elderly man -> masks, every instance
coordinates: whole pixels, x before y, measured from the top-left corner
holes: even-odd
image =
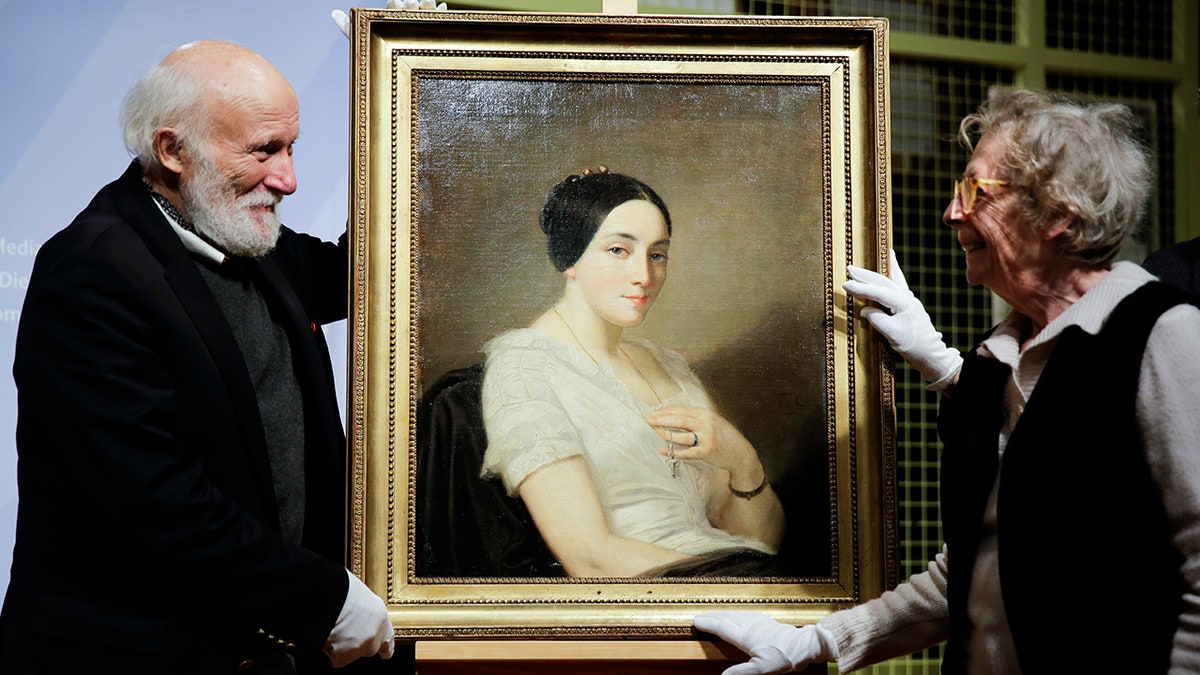
[[[394,640],[385,604],[344,568],[344,437],[321,325],[346,317],[346,239],[335,245],[281,227],[277,204],[296,189],[291,150],[299,131],[298,98],[283,76],[259,55],[232,43],[198,42],[180,47],[144,75],[127,97],[121,115],[126,144],[136,157],[124,175],[102,189],[76,220],[42,246],[31,277],[17,338],[14,374],[18,390],[19,513],[11,581],[3,610],[0,673],[134,673],[311,672],[342,666],[362,656],[390,657]]]

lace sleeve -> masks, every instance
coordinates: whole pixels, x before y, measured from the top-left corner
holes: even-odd
[[[534,352],[500,354],[489,360],[483,381],[482,398],[483,416],[488,439],[482,470],[483,477],[500,476],[509,494],[516,495],[517,488],[528,476],[541,467],[582,453],[581,441],[547,375],[546,359]]]

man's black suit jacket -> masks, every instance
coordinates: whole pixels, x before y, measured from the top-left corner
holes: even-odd
[[[285,229],[274,252],[249,265],[273,315],[289,335],[305,411],[306,520],[303,547],[282,540],[266,446],[254,388],[235,338],[192,258],[143,185],[136,161],[119,179],[103,188],[71,225],[51,238],[38,252],[21,315],[14,368],[19,407],[17,428],[19,509],[12,575],[3,610],[0,673],[204,673],[235,672],[240,663],[279,641],[292,643],[299,662],[321,663],[320,650],[339,613],[349,587],[344,565],[344,439],[327,348],[319,325],[346,318],[347,256],[345,237],[336,245]]]

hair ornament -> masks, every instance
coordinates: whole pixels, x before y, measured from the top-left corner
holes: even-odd
[[[597,174],[606,174],[609,172],[609,168],[605,165],[599,165],[594,171],[590,168],[586,168],[579,174],[570,175],[565,182],[573,182],[590,175]]]

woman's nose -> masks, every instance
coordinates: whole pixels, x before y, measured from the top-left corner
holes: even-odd
[[[652,263],[647,259],[638,259],[634,262],[631,274],[631,280],[634,285],[643,286],[647,285],[650,281],[652,273]]]
[[[942,218],[944,224],[952,228],[958,227],[966,216],[963,212],[961,202],[956,195],[949,203],[944,211]]]

